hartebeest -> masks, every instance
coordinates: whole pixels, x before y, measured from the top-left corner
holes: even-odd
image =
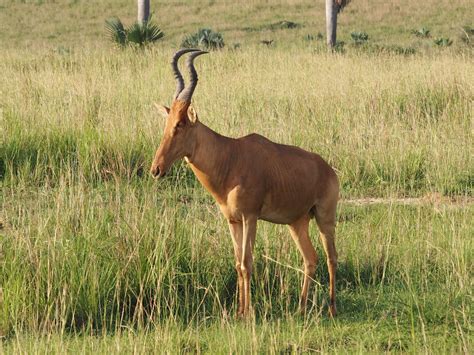
[[[336,209],[339,193],[338,179],[333,169],[318,155],[296,147],[275,143],[258,134],[252,134],[236,139],[222,136],[200,122],[191,102],[198,78],[193,62],[196,57],[207,52],[194,49],[181,49],[172,58],[172,69],[178,85],[170,108],[157,105],[167,118],[164,134],[151,167],[151,174],[155,177],[162,177],[176,160],[184,157],[200,182],[214,197],[228,222],[232,237],[238,277],[239,306],[238,316],[248,316],[250,308],[250,284],[252,269],[252,254],[255,241],[257,223],[259,219],[279,224],[288,224],[291,234],[304,260],[304,277],[299,308],[304,312],[307,302],[308,289],[317,265],[317,255],[309,236],[308,229],[311,218],[315,217],[326,254],[330,281],[330,315],[336,315],[335,294],[335,277],[337,262],[337,254],[335,246],[335,227]],[[190,83],[186,88],[177,64],[179,57],[190,51],[186,64],[190,74]]]

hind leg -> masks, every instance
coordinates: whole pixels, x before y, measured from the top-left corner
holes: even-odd
[[[304,260],[304,279],[301,294],[299,307],[301,314],[305,312],[306,308],[308,292],[311,280],[314,276],[317,264],[317,255],[309,236],[308,229],[310,219],[310,215],[306,215],[301,218],[289,226],[291,235],[297,246]]]
[[[336,279],[337,257],[337,253],[335,245],[335,234],[336,212],[336,206],[337,202],[324,206],[317,205],[315,216],[320,232],[320,238],[327,257],[327,263],[329,274],[329,285],[330,305],[329,312],[331,316],[336,316],[336,306],[335,285]]]

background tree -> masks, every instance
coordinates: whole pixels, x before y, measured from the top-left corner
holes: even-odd
[[[338,13],[352,0],[326,0],[326,23],[327,45],[331,48],[335,47],[336,42],[337,20]]]
[[[143,48],[149,44],[153,43],[161,39],[164,35],[160,28],[151,20],[150,13],[150,0],[137,0],[138,10],[137,21],[128,27],[125,27],[118,17],[113,17],[106,20],[106,28],[109,33],[110,39],[120,47],[123,48],[127,46],[139,47]]]
[[[137,22],[141,25],[145,24],[149,19],[150,11],[150,0],[137,0],[138,9]]]

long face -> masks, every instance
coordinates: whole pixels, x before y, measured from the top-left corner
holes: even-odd
[[[175,53],[172,59],[171,66],[177,84],[173,102],[170,108],[159,106],[160,109],[167,118],[165,129],[161,143],[155,155],[150,172],[155,178],[162,177],[176,160],[192,154],[195,144],[195,125],[197,122],[197,116],[191,104],[191,99],[197,84],[198,78],[193,62],[197,56],[208,53],[197,49],[190,49],[186,48],[180,50]],[[190,84],[185,88],[183,78],[178,68],[178,58],[187,53],[191,53],[188,57],[186,63],[190,76]]]
[[[156,178],[163,177],[175,161],[191,154],[193,150],[195,141],[193,132],[194,125],[196,121],[196,117],[193,108],[187,103],[179,100],[175,100],[170,109],[162,106],[163,113],[167,115],[166,124],[161,142],[153,161],[150,172]]]

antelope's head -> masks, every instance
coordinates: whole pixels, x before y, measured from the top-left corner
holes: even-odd
[[[150,172],[156,178],[164,176],[168,170],[175,161],[191,154],[194,148],[196,138],[194,129],[198,119],[195,111],[191,104],[191,99],[197,84],[198,78],[193,62],[196,57],[207,52],[194,49],[183,49],[176,52],[173,57],[171,64],[174,75],[177,83],[176,90],[171,107],[156,105],[166,118],[166,123],[161,143],[155,155]],[[187,67],[190,75],[190,83],[186,88],[184,85],[184,81],[178,67],[178,60],[183,54],[191,52],[186,62]]]

